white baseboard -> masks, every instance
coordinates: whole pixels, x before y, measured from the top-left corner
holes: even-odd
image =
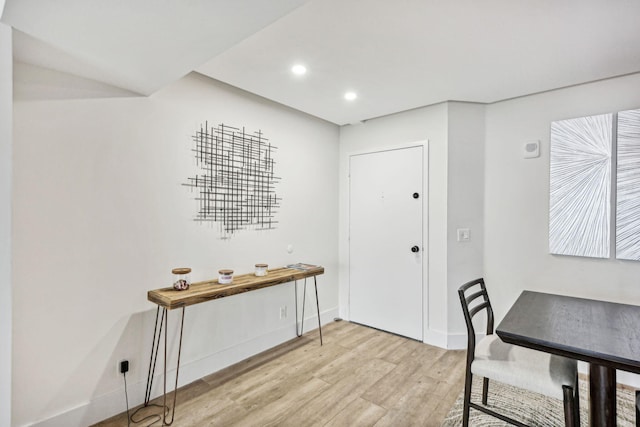
[[[447,349],[452,350],[466,350],[468,342],[467,336],[466,332],[462,334],[448,334],[448,344]],[[483,334],[476,337],[478,340],[485,336]]]
[[[466,349],[467,345],[467,334],[448,334],[444,332],[431,330],[427,330],[424,334],[423,342],[427,344],[450,350],[455,350]]]
[[[446,333],[440,331],[436,331],[428,329],[423,333],[423,342],[427,344],[435,346],[446,349],[447,347],[448,337]]]
[[[616,372],[616,382],[636,389],[640,389],[640,375],[624,371],[618,370]],[[580,374],[589,375],[589,366],[586,362],[578,361],[578,370]]]
[[[180,365],[178,387],[183,386],[278,345],[296,337],[295,323],[290,323],[281,328],[210,355],[198,360]],[[118,390],[99,396],[47,419],[24,425],[38,427],[84,427],[109,418],[126,410],[123,386]],[[146,379],[128,384],[129,407],[134,407],[143,403],[146,389]],[[332,322],[338,315],[338,307],[320,312],[322,325]],[[162,374],[156,374],[153,381],[152,398],[162,395],[163,378]],[[305,332],[317,329],[317,315],[305,317]],[[168,371],[167,388],[172,390],[175,380],[175,369]]]
[[[616,375],[617,379],[617,383],[623,384],[631,387],[636,389],[640,389],[640,375],[628,372],[622,371],[617,371]]]

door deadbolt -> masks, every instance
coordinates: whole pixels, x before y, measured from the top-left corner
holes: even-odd
[[[414,245],[411,249],[412,252],[415,253],[419,252],[420,249],[419,248],[417,245]]]
[[[419,197],[419,193],[415,192],[413,194],[413,198],[416,199],[420,198]]]

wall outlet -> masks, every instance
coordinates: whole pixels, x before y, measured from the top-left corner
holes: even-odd
[[[118,368],[118,375],[123,374],[129,371],[129,361],[125,359],[120,361],[117,366]]]
[[[282,319],[286,319],[287,317],[287,306],[281,306],[279,312],[279,318]]]

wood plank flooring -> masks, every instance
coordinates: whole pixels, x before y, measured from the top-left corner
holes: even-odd
[[[340,320],[323,327],[324,345],[320,347],[317,330],[283,344],[181,388],[178,393],[178,402],[174,427],[214,426],[377,426],[439,426],[463,388],[465,351],[448,351],[374,329]],[[127,417],[125,413],[95,425],[102,427],[127,426]],[[137,419],[151,413],[158,413],[160,409],[149,407],[140,412]],[[148,426],[154,420],[148,420],[135,426]]]

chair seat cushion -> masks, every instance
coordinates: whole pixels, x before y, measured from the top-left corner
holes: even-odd
[[[492,334],[481,339],[476,345],[475,358],[471,366],[471,373],[554,398],[563,399],[562,385],[567,385],[576,388],[577,362],[571,359],[543,352],[505,343],[496,335]]]

